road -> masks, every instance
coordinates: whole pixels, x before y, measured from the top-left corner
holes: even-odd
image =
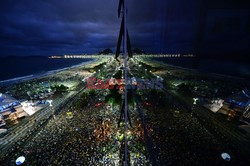
[[[32,130],[40,125],[45,121],[50,118],[61,105],[65,103],[71,98],[75,96],[75,95],[79,93],[79,91],[70,91],[63,97],[59,97],[54,100],[53,101],[53,105],[52,107],[48,106],[44,108],[25,120],[26,121],[17,125],[17,126],[10,130],[8,134],[1,138],[0,137],[0,142],[1,156],[5,154],[12,146],[15,143],[28,136],[29,132],[32,132]]]

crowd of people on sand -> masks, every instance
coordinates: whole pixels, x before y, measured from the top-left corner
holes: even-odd
[[[69,164],[80,165],[84,165],[94,163],[103,163],[103,156],[107,155],[105,148],[108,147],[113,147],[115,152],[116,143],[111,141],[112,133],[112,127],[110,124],[111,119],[106,118],[105,122],[101,121],[98,115],[98,110],[94,108],[90,107],[81,111],[69,110],[73,116],[68,116],[66,111],[58,115],[53,117],[46,126],[42,129],[30,140],[25,140],[23,147],[21,141],[19,147],[17,147],[16,151],[12,157],[9,164],[14,166],[15,160],[19,156],[24,156],[26,159],[25,164],[30,165],[40,165],[61,164],[65,165]],[[98,130],[102,129],[108,132],[102,132]]]
[[[122,156],[123,151],[121,151],[122,141],[124,138],[121,139],[122,133],[118,128],[117,124],[119,116],[119,111],[114,109],[109,111],[108,110],[104,111],[106,107],[96,107],[94,106],[89,106],[81,110],[76,110],[74,106],[71,106],[61,112],[57,115],[52,116],[48,123],[37,133],[31,138],[24,138],[15,145],[11,153],[6,154],[5,159],[5,165],[15,165],[15,161],[18,157],[23,156],[25,157],[24,165],[100,165],[119,165],[124,160]],[[136,160],[133,159],[130,161],[139,165],[145,165],[146,158],[142,153],[138,153],[138,149],[132,147],[137,147],[134,139],[131,147],[131,158],[137,156]],[[143,137],[141,131],[133,130],[133,134],[140,133],[138,136]],[[144,146],[142,140],[139,141],[140,146]],[[31,130],[28,134],[34,134]],[[42,123],[36,127],[41,127]],[[133,137],[136,139],[139,137]],[[132,151],[135,155],[132,155]],[[96,102],[89,102],[94,103]]]
[[[201,163],[208,164],[223,164],[225,161],[221,158],[221,154],[225,151],[236,157],[242,157],[236,147],[235,150],[227,139],[229,138],[219,132],[220,128],[216,126],[210,127],[208,131],[208,126],[202,122],[196,117],[189,112],[182,110],[169,106],[169,108],[165,108],[157,109],[159,111],[154,111],[153,112],[154,108],[150,108],[145,116],[147,120],[147,124],[153,129],[152,135],[152,140],[155,146],[155,153],[159,162],[168,163],[168,164],[181,163],[184,165],[195,164],[200,165]],[[237,161],[235,158],[235,162]]]
[[[105,106],[95,108],[95,102],[88,102],[94,104],[80,110],[70,107],[69,109],[61,111],[59,115],[54,116],[35,136],[30,139],[24,139],[16,144],[10,157],[6,156],[7,165],[15,165],[15,160],[20,156],[25,156],[25,165],[116,165],[121,163],[121,140],[121,135],[117,135],[118,131],[117,123],[119,120],[119,110],[107,112]],[[213,133],[196,117],[185,111],[174,107],[169,103],[167,108],[156,107],[153,105],[147,108],[143,113],[144,122],[153,146],[153,150],[149,152],[145,141],[144,132],[138,113],[131,113],[133,127],[132,131],[134,140],[129,140],[131,148],[130,152],[142,157],[139,165],[145,165],[145,161],[152,159],[150,155],[154,155],[158,163],[165,165],[173,165],[180,162],[183,165],[219,164],[224,162],[219,155],[227,149],[228,145],[226,136],[220,135],[220,140],[216,135],[218,128],[213,125]],[[148,153],[145,158],[142,153]],[[144,150],[139,151],[140,148]]]

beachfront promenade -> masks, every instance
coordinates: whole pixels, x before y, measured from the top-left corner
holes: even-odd
[[[1,138],[0,139],[0,143],[1,155],[5,155],[5,151],[6,152],[10,149],[13,144],[14,143],[18,143],[19,141],[23,142],[22,141],[27,139],[29,135],[33,134],[35,128],[36,129],[37,129],[41,126],[50,118],[54,115],[55,111],[60,108],[63,104],[67,103],[73,97],[80,92],[76,91],[73,92],[71,91],[63,96],[53,100],[53,106],[48,106],[39,111],[30,117],[27,118],[22,122],[9,131],[8,130],[8,134]]]

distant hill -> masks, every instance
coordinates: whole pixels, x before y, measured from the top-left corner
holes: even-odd
[[[114,54],[112,50],[110,48],[106,48],[108,49],[105,49],[98,53],[98,55],[102,55],[100,54],[104,55],[107,55]],[[133,50],[133,54],[137,55],[146,54],[146,52],[138,48],[136,48]],[[122,53],[123,53],[123,51],[119,52]]]
[[[106,55],[113,54],[113,52],[110,48],[106,48],[108,49],[103,50],[97,54],[102,55],[100,54]]]
[[[136,55],[145,54],[147,53],[142,50],[138,48],[136,48],[133,50],[133,54],[138,54]]]

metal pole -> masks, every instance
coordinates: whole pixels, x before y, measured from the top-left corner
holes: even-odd
[[[128,146],[127,137],[128,121],[128,109],[127,92],[127,4],[126,0],[124,0],[124,9],[123,13],[124,17],[124,69],[125,85],[125,92],[124,90],[125,104],[124,112],[125,114],[125,135],[124,139],[125,143],[125,166],[128,166]]]

